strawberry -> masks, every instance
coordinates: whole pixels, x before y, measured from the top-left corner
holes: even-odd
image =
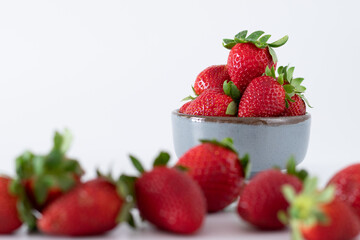
[[[98,178],[79,185],[60,197],[54,201],[44,209],[41,219],[38,222],[39,229],[44,233],[54,235],[78,236],[97,235],[109,231],[116,227],[119,214],[124,209],[124,198],[118,194],[117,188],[115,184],[104,178],[100,177]]]
[[[239,117],[276,117],[283,114],[289,106],[289,102],[293,102],[292,97],[296,95],[303,97],[302,93],[307,89],[300,85],[304,79],[300,78],[293,79],[292,76],[294,69],[294,67],[289,68],[285,67],[279,67],[278,71],[279,75],[277,78],[275,75],[275,69],[266,67],[265,75],[252,80],[246,89],[239,103],[238,114]]]
[[[164,230],[176,233],[185,234],[191,234],[199,230],[203,223],[206,211],[206,202],[200,187],[186,174],[180,170],[175,168],[167,168],[166,165],[170,158],[169,153],[161,152],[154,162],[154,167],[151,171],[145,172],[143,167],[135,157],[131,156],[130,157],[135,166],[140,171],[141,176],[136,179],[134,185],[134,192],[137,206],[142,217],[153,224],[157,227]]]
[[[179,112],[180,113],[185,113],[187,108],[192,102],[193,101],[188,101],[190,102],[187,102],[180,107]]]
[[[224,39],[223,42],[224,47],[231,50],[228,57],[227,66],[230,78],[242,93],[244,92],[246,88],[253,79],[262,76],[266,67],[275,67],[277,62],[277,58],[273,48],[279,47],[285,44],[288,40],[288,36],[285,36],[279,40],[268,44],[267,41],[272,35],[263,35],[259,40],[259,37],[265,33],[262,31],[256,31],[247,36],[247,29],[237,34],[234,39]]]
[[[17,204],[18,198],[12,194],[10,192],[10,185],[12,180],[8,177],[0,176],[0,234],[9,234],[13,232],[19,228],[22,224],[17,209]]]
[[[234,84],[231,82],[224,81],[223,85],[223,89],[214,88],[212,89],[207,89],[201,94],[193,100],[191,102],[184,112],[186,114],[194,115],[211,116],[235,116],[237,112],[237,107],[240,96],[240,93]]]
[[[305,115],[306,113],[306,105],[303,99],[297,95],[295,95],[292,97],[290,98],[294,101],[289,101],[289,107],[287,108],[285,108],[285,110],[282,115],[283,116],[294,116]]]
[[[302,188],[302,181],[307,175],[305,171],[296,171],[294,159],[290,159],[287,166],[287,172],[285,173],[277,169],[270,169],[257,174],[243,189],[240,195],[240,201],[239,199],[237,210],[240,217],[252,225],[260,229],[267,230],[276,230],[284,228],[285,226],[278,218],[278,214],[281,210],[285,211],[289,205],[283,196],[281,191],[283,184],[290,184],[298,193]]]
[[[16,159],[16,169],[18,181],[22,183],[25,188],[26,193],[29,200],[35,209],[41,211],[53,201],[80,182],[80,178],[83,172],[79,163],[75,160],[67,158],[65,154],[70,145],[72,137],[69,131],[66,129],[63,135],[57,132],[55,133],[53,149],[46,155],[36,155],[28,151],[24,153]]]
[[[353,164],[341,170],[334,175],[330,180],[328,184],[334,185],[336,189],[335,195],[337,199],[342,201],[350,205],[354,210],[356,214],[360,217],[360,164]]]
[[[230,77],[228,73],[226,65],[214,65],[207,68],[200,73],[197,77],[195,81],[194,87],[194,91],[196,95],[200,95],[204,90],[212,88],[222,88],[224,81],[229,80],[230,80]]]
[[[310,240],[349,240],[355,238],[360,232],[360,222],[356,215],[353,211],[350,206],[339,200],[334,198],[335,186],[330,186],[320,192],[316,187],[317,183],[317,178],[307,178],[304,183],[303,191],[298,194],[296,194],[294,189],[288,185],[283,186],[283,193],[290,205],[288,209],[288,214],[289,218],[287,220],[285,214],[282,214],[282,219],[289,222],[292,229],[292,236],[294,240],[299,240],[304,238]]]
[[[222,210],[234,201],[235,201],[239,194],[248,170],[248,158],[247,156],[241,159],[239,159],[238,155],[233,146],[232,139],[226,138],[220,142],[213,140],[201,140],[201,144],[190,149],[182,156],[181,156],[176,165],[184,167],[188,169],[188,175],[190,176],[199,184],[203,191],[207,202],[207,212],[216,212]]]

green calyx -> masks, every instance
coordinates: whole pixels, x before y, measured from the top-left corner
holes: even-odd
[[[198,95],[195,90],[193,86],[191,86],[193,92],[195,96],[190,95],[182,99],[181,101],[191,101],[197,98],[198,96]]]
[[[285,44],[288,40],[288,36],[287,35],[276,41],[271,43],[267,43],[267,42],[271,36],[272,35],[263,35],[265,31],[256,31],[247,36],[248,31],[244,30],[235,35],[234,39],[223,39],[223,46],[228,49],[232,49],[236,44],[241,43],[253,43],[256,47],[260,48],[264,48],[268,47],[270,53],[275,64],[277,61],[277,57],[275,51],[272,49],[275,48],[280,47]]]
[[[155,159],[153,163],[153,167],[163,166],[167,166],[167,165],[170,160],[170,154],[164,151],[161,151],[157,157]],[[132,155],[129,155],[131,161],[134,166],[138,171],[142,175],[145,171],[144,167],[138,159]]]
[[[46,155],[37,155],[31,152],[27,151],[18,157],[16,159],[16,173],[18,182],[23,183],[26,181],[34,181],[34,193],[36,202],[40,207],[44,204],[47,198],[49,190],[54,187],[58,188],[64,192],[72,188],[76,183],[75,176],[79,177],[84,173],[78,161],[66,157],[66,153],[70,146],[72,139],[72,135],[66,128],[63,134],[56,132],[54,138],[54,144],[52,150]]]
[[[287,174],[292,175],[298,178],[303,182],[307,178],[308,174],[306,170],[303,169],[299,170],[296,169],[296,162],[294,157],[292,155],[288,161],[286,167]]]
[[[237,115],[239,102],[240,102],[241,94],[241,92],[240,91],[232,81],[224,81],[223,86],[223,90],[225,94],[233,99],[233,100],[228,106],[226,112],[227,115],[231,115],[233,116]]]
[[[283,212],[279,212],[279,216],[280,220],[285,221],[289,223],[292,229],[292,240],[299,240],[303,239],[300,229],[300,227],[311,227],[317,224],[327,224],[329,220],[325,214],[321,209],[321,205],[329,203],[334,199],[335,190],[335,186],[329,186],[322,191],[319,191],[317,187],[317,178],[306,178],[303,185],[303,190],[298,195],[292,186],[288,185],[284,185],[282,188],[282,192],[286,200],[289,202],[290,206],[288,209],[287,214]]]
[[[291,98],[295,95],[298,95],[311,109],[312,107],[306,98],[305,99],[304,92],[306,91],[306,87],[301,85],[304,79],[305,78],[293,78],[293,74],[295,69],[295,67],[284,66],[280,66],[277,71],[278,73],[278,77],[276,77],[276,73],[274,68],[272,65],[271,69],[267,66],[265,70],[265,74],[263,75],[269,76],[275,78],[278,82],[278,83],[282,85],[285,91],[285,100],[286,108],[290,107],[289,106],[289,102],[293,102],[295,101]]]
[[[199,141],[202,143],[209,143],[217,145],[227,149],[230,150],[238,155],[238,153],[234,146],[233,141],[231,138],[225,138],[220,141],[219,141],[215,139],[207,140],[209,139],[200,139]],[[244,177],[247,178],[249,177],[251,169],[251,166],[248,153],[247,155],[246,153],[242,158],[239,158],[240,166],[241,164],[244,173]]]
[[[10,188],[10,192],[18,197],[17,208],[21,221],[27,225],[29,231],[34,231],[38,228],[36,224],[37,220],[34,213],[32,204],[31,203],[27,196],[26,191],[23,185],[19,179],[16,179],[11,182]]]

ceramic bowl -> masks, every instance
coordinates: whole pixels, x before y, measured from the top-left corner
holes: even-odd
[[[234,145],[240,156],[246,153],[249,153],[251,164],[251,175],[274,166],[285,167],[289,158],[293,156],[298,164],[303,161],[307,151],[309,140],[311,120],[311,115],[307,113],[306,115],[289,117],[278,117],[264,118],[260,117],[252,118],[226,117],[221,117],[199,116],[183,114],[176,110],[172,112],[172,120],[173,138],[176,156],[180,157],[187,151],[194,146],[200,144],[199,139],[214,139],[221,140],[226,137],[233,138]]]

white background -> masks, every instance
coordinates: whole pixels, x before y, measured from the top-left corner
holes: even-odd
[[[29,149],[42,154],[50,149],[53,130],[67,127],[71,129],[75,137],[70,156],[78,158],[88,173],[87,178],[93,176],[95,166],[105,170],[113,168],[115,173],[133,172],[127,156],[132,153],[139,157],[148,167],[159,150],[164,149],[172,153],[172,164],[176,161],[172,141],[170,114],[173,109],[180,107],[180,100],[191,93],[191,86],[199,72],[212,64],[226,64],[228,52],[221,44],[223,38],[230,38],[241,30],[262,30],[274,36],[269,40],[276,40],[287,34],[290,38],[287,44],[277,50],[280,65],[290,64],[296,66],[295,75],[305,78],[304,85],[308,87],[307,96],[314,108],[309,110],[312,115],[311,139],[307,156],[302,165],[312,173],[321,177],[323,184],[339,168],[360,160],[358,153],[360,129],[359,121],[360,57],[359,39],[360,25],[359,5],[357,1],[291,1],[287,0],[229,1],[168,1],[164,0],[142,1],[89,1],[62,0],[58,1],[0,1],[0,173],[14,174],[14,158],[24,150]],[[286,142],[280,143],[286,148]]]

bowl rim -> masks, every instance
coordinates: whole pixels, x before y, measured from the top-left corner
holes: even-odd
[[[179,113],[179,109],[172,110],[172,115],[176,116],[181,118],[188,119],[193,122],[202,122],[225,123],[237,124],[252,125],[266,125],[270,126],[289,125],[297,124],[305,121],[311,119],[311,114],[307,112],[305,115],[296,116],[278,117],[224,117],[208,116],[192,115],[181,113]]]

